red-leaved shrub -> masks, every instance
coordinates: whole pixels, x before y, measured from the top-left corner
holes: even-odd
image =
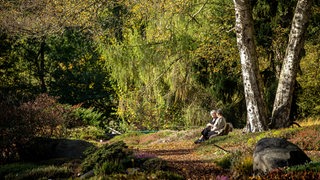
[[[0,137],[1,141],[0,145],[1,155],[1,163],[20,159],[19,158],[19,150],[23,149],[23,146],[27,143],[33,138],[38,137],[63,137],[67,126],[72,122],[78,121],[74,117],[73,115],[72,109],[68,108],[68,107],[58,103],[56,98],[50,96],[46,94],[40,94],[35,100],[23,103],[20,105],[15,105],[6,101],[0,102]]]

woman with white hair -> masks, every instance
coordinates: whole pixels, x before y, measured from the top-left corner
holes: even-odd
[[[226,121],[222,114],[222,110],[220,109],[216,110],[218,111],[212,110],[210,113],[212,117],[213,118],[211,122],[207,124],[206,128],[202,130],[201,134],[203,135],[198,139],[194,142],[197,144],[209,139],[211,137],[216,136],[222,133],[225,128],[226,124]]]

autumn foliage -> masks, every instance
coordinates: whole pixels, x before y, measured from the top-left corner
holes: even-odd
[[[18,160],[19,156],[18,151],[27,143],[32,139],[36,137],[60,137],[64,135],[66,127],[72,123],[74,123],[76,120],[72,114],[72,110],[58,103],[57,102],[56,98],[48,96],[47,94],[41,94],[35,98],[35,100],[30,101],[16,105],[10,102],[8,98],[0,103],[0,115],[1,113],[0,122],[0,134],[1,142],[0,146],[1,154],[1,163],[8,161],[14,160]]]

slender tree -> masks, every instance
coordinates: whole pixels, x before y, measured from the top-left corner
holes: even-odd
[[[263,131],[267,129],[267,113],[262,92],[262,82],[260,77],[257,57],[256,48],[254,40],[254,33],[252,13],[252,8],[249,0],[234,0],[236,20],[236,25],[237,43],[240,54],[241,63],[243,80],[247,111],[247,121],[246,132],[256,132]]]
[[[289,40],[285,55],[284,61],[282,67],[278,86],[273,108],[272,117],[271,128],[278,128],[287,127],[290,125],[290,121],[289,117],[291,108],[292,100],[292,96],[301,57],[301,51],[304,46],[305,36],[307,25],[310,15],[310,10],[313,0],[299,0],[296,7],[295,12],[293,19],[290,33]]]

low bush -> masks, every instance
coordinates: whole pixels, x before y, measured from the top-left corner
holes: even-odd
[[[100,176],[110,175],[115,176],[123,176],[119,174],[125,174],[136,175],[141,173],[151,175],[157,177],[176,176],[172,173],[166,172],[167,166],[166,162],[150,154],[141,153],[135,154],[132,150],[128,149],[127,145],[123,141],[119,141],[108,145],[106,145],[100,148],[91,148],[86,152],[87,156],[84,160],[82,164],[82,172],[85,173],[93,170],[95,175]]]
[[[89,148],[85,153],[87,156],[84,160],[82,164],[82,172],[87,172],[91,170],[94,170],[95,174],[105,174],[125,172],[126,168],[131,166],[132,162],[132,160],[131,162],[133,152],[128,149],[126,145],[123,141],[119,141],[109,145],[105,145],[102,147],[97,149],[95,148]],[[110,169],[112,169],[112,172],[110,172]]]
[[[251,153],[245,152],[247,153],[238,151],[232,154],[231,166],[230,168],[232,175],[232,177],[235,179],[248,179],[253,173],[253,158]]]
[[[91,140],[104,140],[109,138],[108,136],[107,138],[105,131],[102,129],[98,127],[91,126],[88,126],[84,127],[78,127],[66,130],[68,131],[68,138],[74,139]]]
[[[305,171],[309,171],[320,172],[320,162],[309,162],[311,163],[307,163],[303,165],[298,165],[290,167],[289,166],[286,170],[286,172],[290,172]]]
[[[0,162],[2,163],[19,160],[19,154],[18,152],[23,150],[22,147],[31,140],[36,137],[61,137],[65,136],[67,124],[75,120],[71,109],[61,104],[57,103],[57,99],[46,94],[41,94],[34,99],[36,100],[25,102],[20,104],[14,104],[7,101],[0,102],[0,114],[3,116],[0,116],[0,149],[1,153]]]
[[[74,108],[73,111],[77,119],[79,119],[86,125],[94,126],[98,127],[102,127],[104,122],[106,118],[104,117],[103,113],[97,111],[93,108],[88,108],[76,107],[78,108]]]
[[[245,155],[247,156],[243,156],[234,162],[233,163],[231,168],[232,174],[234,178],[237,177],[241,176],[242,178],[246,177],[245,178],[252,176],[253,172],[253,159],[251,155]]]
[[[273,170],[267,174],[266,175],[253,177],[251,178],[252,180],[269,179],[302,179],[320,179],[320,163],[318,162],[312,162],[303,165],[299,165],[285,168],[280,168]]]
[[[230,168],[232,164],[232,160],[233,154],[228,154],[226,155],[221,158],[216,160],[215,162],[216,164],[224,169],[230,169]]]

